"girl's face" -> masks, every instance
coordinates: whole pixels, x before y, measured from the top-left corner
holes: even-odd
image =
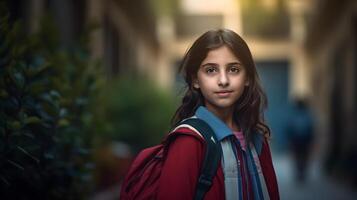
[[[223,46],[216,49],[209,51],[205,59],[204,59],[199,67],[197,74],[197,79],[194,80],[193,85],[196,89],[200,89],[201,92],[204,98],[205,105],[208,110],[214,111],[232,109],[235,103],[239,98],[242,94],[245,86],[248,85],[248,80],[245,68],[236,56],[232,52],[227,46]]]

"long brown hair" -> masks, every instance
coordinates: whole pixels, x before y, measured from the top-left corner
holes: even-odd
[[[246,70],[249,83],[245,88],[242,95],[235,104],[234,109],[234,121],[238,124],[245,134],[247,139],[251,139],[252,133],[257,132],[264,134],[266,136],[270,136],[270,128],[265,124],[263,112],[267,105],[267,98],[260,85],[259,77],[250,51],[244,40],[236,33],[227,29],[219,29],[217,30],[211,30],[205,33],[197,39],[186,53],[180,66],[179,71],[182,72],[187,86],[185,94],[182,100],[182,104],[178,108],[171,121],[171,125],[174,127],[177,123],[186,118],[193,116],[196,110],[199,106],[204,105],[204,98],[199,90],[195,89],[192,82],[197,76],[198,69],[202,62],[206,57],[209,51],[226,45],[242,63]]]

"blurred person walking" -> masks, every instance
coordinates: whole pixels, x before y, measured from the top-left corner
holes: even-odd
[[[290,149],[293,155],[295,175],[295,180],[299,183],[304,183],[306,179],[312,147],[314,139],[313,128],[313,117],[311,112],[307,104],[306,100],[302,99],[296,99],[294,107],[294,113],[288,121],[287,128],[287,135],[290,146]]]

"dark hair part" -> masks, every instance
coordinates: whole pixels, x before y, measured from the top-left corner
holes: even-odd
[[[250,51],[244,40],[236,33],[227,29],[219,29],[217,30],[211,30],[205,33],[197,39],[186,53],[178,70],[183,73],[187,86],[185,94],[182,100],[182,103],[177,110],[171,121],[171,125],[174,127],[177,123],[186,118],[193,116],[196,110],[199,106],[204,105],[204,98],[199,89],[195,89],[193,86],[193,81],[197,76],[198,70],[202,62],[206,57],[209,51],[226,45],[242,63],[246,71],[249,83],[245,88],[242,95],[235,104],[234,111],[234,121],[240,126],[249,141],[251,138],[253,132],[260,132],[266,136],[270,136],[270,128],[265,124],[263,112],[267,105],[267,98],[260,85],[258,74]]]

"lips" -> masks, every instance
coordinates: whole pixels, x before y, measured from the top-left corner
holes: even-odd
[[[233,91],[229,90],[224,90],[220,91],[214,93],[221,97],[225,97],[230,95]]]

